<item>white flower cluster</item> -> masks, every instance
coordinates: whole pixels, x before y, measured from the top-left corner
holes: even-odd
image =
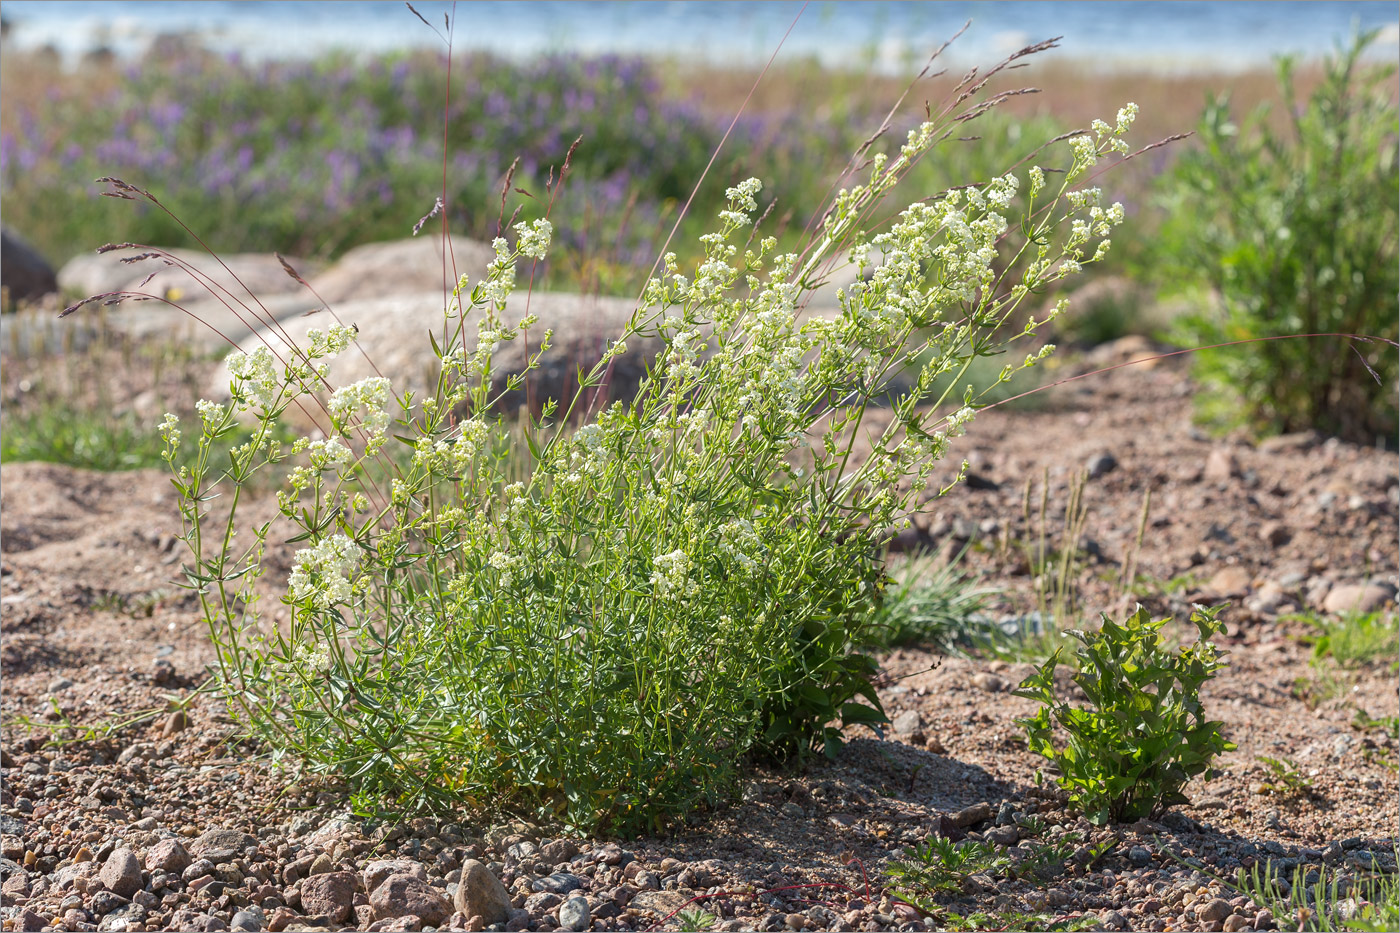
[[[516,270],[507,241],[499,236],[492,243],[496,258],[488,265],[487,279],[478,285],[489,308],[496,309],[502,308],[514,289]]]
[[[551,242],[552,232],[552,224],[547,220],[536,220],[532,225],[521,222],[516,224],[514,228],[518,237],[518,248],[521,254],[527,257],[539,260],[545,258]]]
[[[499,583],[502,588],[509,588],[514,580],[515,573],[523,561],[519,555],[509,555],[501,551],[494,551],[488,559],[488,564],[499,573]]]
[[[289,576],[288,587],[291,600],[297,602],[310,599],[316,608],[323,609],[348,601],[352,594],[351,575],[358,565],[360,554],[354,542],[342,533],[322,539],[312,547],[299,550],[294,556],[294,567]]]
[[[390,420],[386,408],[390,396],[391,382],[385,377],[369,377],[335,391],[328,403],[328,410],[337,429],[343,431],[348,430],[352,417],[359,413],[360,425],[369,435],[369,443],[377,449]]]
[[[682,598],[693,595],[698,591],[698,585],[690,579],[691,561],[688,555],[681,549],[676,549],[668,553],[656,556],[653,562],[654,567],[650,580],[656,594],[662,597]]]
[[[735,561],[745,571],[751,573],[760,568],[755,556],[760,552],[761,543],[751,522],[746,519],[736,519],[721,525],[719,551]]]
[[[235,351],[227,357],[226,365],[233,378],[232,393],[235,400],[243,400],[265,411],[271,410],[281,394],[283,380],[278,374],[272,352],[267,346],[259,346],[249,352]]]
[[[328,439],[311,441],[307,447],[312,466],[318,470],[332,469],[340,472],[354,460],[353,452],[337,438]]]

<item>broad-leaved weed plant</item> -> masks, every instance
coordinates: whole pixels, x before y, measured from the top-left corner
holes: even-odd
[[[553,228],[548,220],[523,221],[494,243],[496,257],[483,281],[459,280],[433,345],[439,368],[432,394],[400,396],[386,377],[329,387],[328,362],[354,342],[355,329],[333,324],[285,359],[265,347],[230,357],[230,401],[201,403],[192,462],[180,458],[183,426],[171,415],[162,426],[193,559],[187,570],[218,652],[218,672],[233,710],[278,755],[346,780],[356,810],[369,813],[441,807],[504,808],[586,831],[655,828],[732,792],[740,764],[753,753],[782,760],[839,747],[842,726],[884,722],[865,645],[884,580],[878,549],[929,497],[930,474],[975,413],[976,389],[954,398],[948,377],[1044,325],[1027,311],[1031,295],[1103,257],[1122,206],[1103,206],[1087,175],[1103,155],[1124,152],[1136,105],[1068,140],[1064,163],[916,198],[889,224],[875,220],[909,168],[998,101],[996,97],[945,112],[911,131],[897,152],[867,159],[868,181],[837,193],[805,251],[783,254],[754,226],[762,185],[754,178],[733,186],[696,269],[682,270],[673,254],[643,292],[630,323],[585,375],[574,399],[547,403],[523,434],[532,466],[519,478],[492,390],[498,358],[537,322],[513,306],[516,267],[546,257]],[[664,342],[634,398],[593,409],[610,361],[633,339],[656,336]],[[804,296],[845,256],[860,274],[833,317],[802,315]],[[248,520],[239,497],[255,476],[276,466],[288,471],[273,521]],[[258,601],[269,549],[293,542],[282,625]],[[331,430],[280,444],[277,426],[290,405],[318,409]],[[864,417],[875,403],[890,406],[889,427],[874,432]],[[1048,355],[1049,345],[1002,369],[999,382]],[[1006,215],[1019,191],[1029,209],[1019,220]],[[228,441],[251,418],[252,440]],[[150,196],[118,181],[118,196]],[[547,330],[529,365],[550,347]]]

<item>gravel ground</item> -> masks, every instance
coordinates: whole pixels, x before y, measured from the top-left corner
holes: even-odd
[[[255,745],[240,740],[219,705],[199,690],[210,658],[198,616],[173,585],[178,566],[171,487],[159,471],[105,475],[34,463],[4,466],[0,669],[4,674],[2,918],[5,930],[648,929],[925,930],[979,911],[1000,915],[988,928],[1017,927],[1019,914],[1110,929],[1231,931],[1288,927],[1218,881],[1260,863],[1337,871],[1344,882],[1377,867],[1394,871],[1397,815],[1396,738],[1357,719],[1397,715],[1394,665],[1313,665],[1292,612],[1395,602],[1397,492],[1395,455],[1305,435],[1266,442],[1210,441],[1189,426],[1190,385],[1180,368],[1164,364],[1056,389],[1042,411],[989,412],[975,422],[966,450],[978,480],[950,495],[904,545],[969,551],[964,565],[1001,589],[993,613],[1026,613],[1034,584],[1014,544],[1033,533],[1021,516],[1024,484],[1049,470],[1058,503],[1070,474],[1084,466],[1096,473],[1086,489],[1091,560],[1079,581],[1084,608],[1113,608],[1147,487],[1155,501],[1138,561],[1138,598],[1158,612],[1180,613],[1190,601],[1227,601],[1229,667],[1205,689],[1206,708],[1240,747],[1222,757],[1219,777],[1187,786],[1190,801],[1157,821],[1095,829],[1034,783],[1037,765],[1014,721],[1034,706],[1008,694],[1030,666],[899,650],[883,659],[881,696],[895,725],[882,736],[858,729],[841,757],[797,773],[753,770],[739,800],[669,836],[614,841],[556,837],[546,828],[478,814],[389,825],[350,819],[336,784],[274,768]],[[978,873],[918,909],[897,899],[882,871],[906,846],[934,837],[982,839],[1019,861],[1063,842],[1064,862],[1018,880]],[[1280,788],[1258,756],[1291,760],[1308,787]],[[1136,350],[1123,342],[1100,352],[1099,363]]]

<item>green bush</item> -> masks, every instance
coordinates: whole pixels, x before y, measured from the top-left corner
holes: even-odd
[[[1224,428],[1244,425],[1257,432],[1315,429],[1370,443],[1379,435],[1396,439],[1397,352],[1393,344],[1326,337],[1267,339],[1297,334],[1357,334],[1394,341],[1400,337],[1400,232],[1397,228],[1397,111],[1389,84],[1396,67],[1363,65],[1361,54],[1376,33],[1369,33],[1326,62],[1324,79],[1308,102],[1300,102],[1294,84],[1294,61],[1283,58],[1278,68],[1287,128],[1283,133],[1270,128],[1265,107],[1238,126],[1230,115],[1228,98],[1217,98],[1207,106],[1198,129],[1199,148],[1183,153],[1163,180],[1162,204],[1169,213],[1155,251],[1164,282],[1215,292],[1180,328],[1180,338],[1190,346],[1267,338],[1195,354],[1197,375],[1207,391],[1200,396],[1202,418]]]
[[[1224,627],[1216,619],[1217,610],[1198,608],[1192,615],[1200,640],[1174,654],[1164,648],[1161,629],[1168,620],[1152,621],[1141,607],[1120,626],[1104,615],[1100,631],[1068,633],[1081,643],[1075,654],[1079,669],[1073,679],[1088,699],[1088,708],[1074,707],[1058,697],[1054,675],[1060,660],[1058,651],[1022,683],[1015,694],[1043,704],[1035,715],[1018,721],[1026,730],[1031,750],[1049,759],[1059,770],[1057,781],[1089,821],[1099,825],[1156,815],[1172,804],[1186,802],[1180,791],[1190,779],[1209,770],[1213,757],[1236,746],[1224,739],[1220,722],[1206,720],[1199,696],[1200,687],[1224,665],[1210,638]],[[1068,735],[1068,743],[1059,747],[1054,740],[1056,724]]]
[[[878,553],[900,524],[928,498],[927,478],[971,417],[972,386],[952,413],[939,379],[1002,347],[1008,321],[1029,341],[1042,323],[1024,316],[1037,291],[1100,259],[1123,208],[1099,206],[1099,189],[1076,187],[1104,153],[1125,151],[1136,105],[1068,140],[1051,190],[1040,166],[1029,169],[1028,214],[1019,227],[1004,216],[1021,183],[1014,175],[916,200],[879,234],[864,225],[913,165],[966,122],[950,112],[913,130],[897,154],[871,158],[867,183],[839,192],[806,251],[784,254],[752,229],[760,184],[752,179],[728,190],[718,232],[702,237],[702,262],[688,275],[668,253],[663,277],[649,282],[631,322],[563,406],[550,402],[525,431],[531,464],[521,480],[492,396],[493,357],[535,321],[506,315],[517,263],[544,258],[554,229],[546,219],[516,224],[514,246],[501,237],[486,281],[459,284],[432,349],[441,366],[433,392],[400,398],[382,376],[325,391],[326,361],[354,340],[354,330],[335,325],[281,361],[265,346],[229,357],[231,403],[201,401],[193,466],[175,469],[192,564],[185,573],[199,595],[230,706],[275,752],[345,780],[361,813],[451,807],[507,809],[585,831],[654,829],[733,792],[740,765],[753,753],[786,760],[838,747],[842,725],[883,722],[865,646],[884,576]],[[594,412],[581,405],[634,335],[655,335],[665,342],[633,399]],[[803,293],[821,264],[843,255],[868,276],[842,292],[839,317],[798,317]],[[297,544],[282,601],[290,618],[276,626],[258,607],[266,548],[280,539]],[[243,487],[277,463],[290,468],[274,523],[253,523],[237,511]],[[282,413],[293,404],[320,411],[328,431],[285,446],[275,440]],[[873,400],[889,397],[893,415],[883,433],[866,439],[862,421]],[[178,461],[181,426],[172,414],[163,426],[172,465]],[[1043,359],[1048,347],[1002,369],[998,381]],[[147,192],[114,180],[117,195],[150,202]],[[1003,249],[1018,257],[1013,273],[993,271]],[[255,423],[253,440],[229,443],[246,419]],[[927,360],[910,381],[903,370],[920,357]],[[396,440],[406,455],[396,461],[385,448]]]

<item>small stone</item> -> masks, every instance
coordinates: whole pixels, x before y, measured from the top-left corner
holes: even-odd
[[[1233,910],[1229,902],[1221,898],[1213,898],[1196,907],[1196,913],[1199,919],[1205,922],[1222,922],[1232,914]]]
[[[308,876],[316,876],[328,873],[333,871],[335,866],[330,856],[324,853],[320,853],[314,857],[307,871]]]
[[[806,916],[796,913],[791,913],[784,916],[784,926],[788,929],[796,931],[802,930],[806,924]]]
[[[338,923],[345,921],[353,912],[353,903],[357,879],[351,871],[332,871],[321,873],[315,873],[301,885],[301,903],[303,912],[309,915],[323,915]]]
[[[560,905],[558,913],[560,927],[565,930],[572,931],[583,931],[588,929],[591,922],[591,912],[587,900],[581,896],[573,896]]]
[[[585,879],[577,875],[565,872],[556,872],[547,876],[536,879],[531,886],[533,891],[547,891],[562,895],[586,887],[587,883]]]
[[[996,827],[987,831],[984,835],[985,840],[999,846],[1007,847],[1015,845],[1019,839],[1019,830],[1013,825]]]
[[[414,874],[425,881],[429,880],[425,866],[417,862],[409,859],[372,860],[363,868],[362,877],[364,889],[367,894],[372,894],[381,882],[391,875],[398,873],[407,873]]]
[[[425,925],[438,926],[452,913],[452,905],[442,893],[415,875],[407,872],[392,874],[381,882],[369,898],[375,919],[379,920],[416,915]]]
[[[540,856],[547,864],[556,865],[569,861],[578,854],[578,847],[575,843],[565,840],[554,840],[540,847]]]
[[[469,918],[479,916],[487,925],[505,922],[512,907],[510,893],[486,865],[475,859],[467,859],[462,866],[462,874],[454,899],[455,908]]]
[[[184,709],[172,711],[166,718],[161,729],[161,737],[169,738],[186,729],[190,726],[191,722],[189,715]]]
[[[12,929],[26,933],[36,933],[48,925],[45,918],[26,906],[14,919],[14,925]]]
[[[1144,868],[1150,865],[1152,861],[1151,852],[1145,847],[1140,845],[1136,845],[1129,848],[1127,855],[1129,862],[1134,866],[1138,868]]]
[[[1237,565],[1232,565],[1223,568],[1215,573],[1205,585],[1204,589],[1212,598],[1234,598],[1244,596],[1249,590],[1252,583],[1252,575],[1247,568]]]
[[[1239,933],[1250,927],[1250,923],[1247,918],[1239,914],[1232,914],[1223,922],[1223,929],[1224,933]]]
[[[997,693],[1006,691],[1008,687],[1007,681],[995,674],[987,672],[980,672],[973,676],[973,683],[979,688],[987,692]]]
[[[255,906],[248,908],[242,909],[234,913],[230,921],[230,929],[234,931],[245,931],[245,933],[255,933],[266,929],[266,920],[262,909]]]
[[[1125,931],[1130,929],[1130,925],[1125,917],[1117,911],[1110,910],[1105,912],[1101,915],[1101,919],[1104,925],[1109,929],[1119,931]]]
[[[48,689],[48,693],[59,693],[64,691],[73,685],[73,681],[65,677],[59,677],[49,682]]]
[[[1219,797],[1206,797],[1198,800],[1193,804],[1193,808],[1199,810],[1223,810],[1228,809],[1229,805],[1227,801]]]
[[[1090,457],[1086,464],[1086,468],[1090,478],[1098,478],[1107,474],[1117,468],[1118,462],[1112,454],[1107,452],[1101,452]]]
[[[898,736],[911,736],[915,733],[922,731],[923,724],[920,714],[914,710],[907,710],[895,715],[891,722],[891,731]]]
[[[1227,449],[1219,447],[1212,449],[1206,460],[1203,472],[1204,479],[1209,482],[1224,482],[1240,475],[1240,467],[1234,455]]]
[[[1366,613],[1377,611],[1395,598],[1396,590],[1392,585],[1385,583],[1366,583],[1364,584],[1348,584],[1335,586],[1328,592],[1322,603],[1323,610],[1330,613],[1338,614],[1351,612]]]
[[[96,916],[104,916],[131,902],[127,898],[106,890],[99,890],[90,897],[87,907]]]
[[[1273,521],[1266,523],[1259,528],[1259,539],[1272,548],[1278,548],[1288,543],[1292,539],[1292,534],[1289,528],[1281,522]]]
[[[129,898],[142,888],[142,866],[131,849],[123,847],[113,851],[104,864],[99,875],[99,879],[109,891],[123,898]]]
[[[162,658],[154,662],[151,673],[151,682],[155,685],[169,685],[175,681],[175,667],[169,660]]]
[[[195,839],[189,846],[189,852],[196,858],[207,859],[214,863],[229,861],[242,856],[247,848],[256,847],[258,843],[256,837],[243,832],[216,827],[206,831]]]
[[[986,802],[980,802],[950,814],[950,818],[955,826],[964,829],[992,818],[993,814],[990,804]]]
[[[147,868],[153,872],[162,870],[168,874],[179,875],[191,864],[191,856],[177,839],[166,839],[158,842],[147,851],[146,860]]]

